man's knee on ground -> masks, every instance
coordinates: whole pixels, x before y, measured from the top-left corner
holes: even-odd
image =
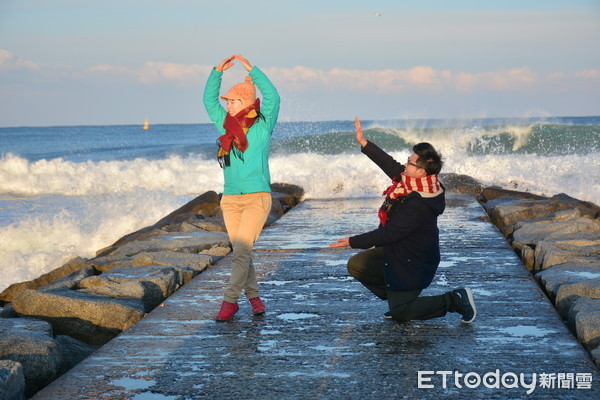
[[[351,257],[350,258],[347,263],[347,269],[350,275],[354,277],[355,279],[360,273],[361,268],[362,270],[362,265],[356,261],[356,255],[355,255]]]
[[[413,302],[398,304],[390,308],[390,312],[392,319],[399,323],[406,322],[416,319],[415,318],[414,312],[412,312],[409,306]]]

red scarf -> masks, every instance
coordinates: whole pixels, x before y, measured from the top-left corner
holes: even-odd
[[[248,147],[248,142],[246,136],[249,129],[257,120],[260,110],[260,99],[257,98],[254,104],[243,109],[234,116],[228,113],[225,118],[223,126],[225,129],[226,133],[218,138],[217,143],[220,146],[217,155],[221,167],[230,165],[229,156],[232,149],[232,144],[239,152],[237,155],[243,160],[243,153]]]
[[[381,225],[385,226],[389,219],[388,216],[389,211],[394,203],[399,200],[403,201],[403,197],[416,190],[422,197],[429,198],[435,197],[443,192],[437,174],[431,175],[421,178],[415,178],[408,176],[404,172],[392,180],[392,185],[387,188],[383,193],[386,198],[378,213]]]

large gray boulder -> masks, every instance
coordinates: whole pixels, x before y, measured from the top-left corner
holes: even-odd
[[[79,285],[80,288],[87,288],[112,285],[131,282],[150,282],[154,284],[158,287],[165,298],[173,294],[185,281],[184,275],[188,275],[190,281],[193,270],[179,267],[163,266],[141,266],[135,267],[116,269],[106,272],[100,275],[87,278],[81,281]]]
[[[62,357],[62,362],[60,372],[60,376],[64,373],[93,353],[101,346],[87,344],[69,336],[65,335],[57,335],[55,340],[60,346]]]
[[[600,264],[589,262],[578,262],[570,261],[552,267],[536,273],[534,277],[539,284],[544,288],[550,299],[554,302],[558,293],[559,288],[563,285],[591,282],[589,281],[600,279]]]
[[[142,252],[133,257],[133,267],[154,265],[177,266],[192,269],[200,273],[222,258],[223,257],[204,254],[169,252]]]
[[[540,241],[550,236],[555,237],[571,235],[584,231],[595,232],[595,237],[600,239],[600,221],[589,219],[591,218],[578,217],[564,220],[559,218],[564,217],[564,213],[558,213],[557,217],[540,220],[519,222],[515,224],[515,228],[513,234],[513,242],[521,243],[529,245],[536,245]]]
[[[230,247],[229,240],[227,233],[223,232],[194,232],[184,233],[182,232],[170,233],[162,231],[163,233],[147,240],[132,241],[118,247],[109,255],[118,256],[133,256],[143,252],[153,252],[164,251],[190,253],[198,253],[216,246],[221,247]]]
[[[297,199],[292,195],[284,193],[276,192],[272,192],[271,194],[274,202],[278,202],[281,206],[284,212],[286,212],[290,209],[297,204]]]
[[[123,331],[127,330],[142,318],[146,312],[143,302],[137,299],[124,299],[103,297],[80,291],[62,289],[47,292],[28,290],[18,293],[13,300],[13,307],[19,315],[41,319],[51,323],[55,334],[63,334],[71,336],[86,343],[96,345],[103,345]]]
[[[586,349],[590,352],[600,348],[600,299],[580,298],[575,303],[570,313],[569,321],[574,321],[575,329],[576,327],[577,336]],[[596,358],[596,363],[600,365],[600,358]]]
[[[58,280],[66,277],[87,266],[85,258],[76,257],[63,265],[35,279],[30,281],[14,283],[4,290],[0,295],[0,305],[6,302],[10,302],[16,293],[28,289],[32,290],[46,286]]]
[[[454,173],[444,173],[440,175],[440,179],[444,185],[447,191],[465,194],[471,194],[476,196],[480,195],[483,189],[483,185],[475,179],[467,175],[458,174]]]
[[[10,360],[0,360],[0,400],[25,400],[25,380],[22,365],[18,362]]]
[[[290,184],[286,183],[272,183],[271,188],[272,192],[283,193],[292,196],[295,200],[295,205],[299,203],[304,197],[305,192],[303,188],[297,185]]]
[[[283,215],[285,210],[284,209],[281,203],[276,197],[272,197],[272,206],[270,212],[264,225],[265,227],[271,225],[275,222]]]
[[[557,310],[564,319],[568,319],[569,313],[579,299],[584,298],[600,300],[600,278],[590,279],[581,282],[573,283],[565,283],[559,286],[556,295],[555,302]]]
[[[563,210],[569,210],[578,209],[581,216],[591,218],[595,218],[598,213],[598,207],[587,203],[574,200],[566,200],[557,198],[543,199],[518,199],[502,197],[493,200],[485,204],[484,207],[490,216],[492,221],[500,230],[505,236],[509,236],[514,230],[514,225],[521,221],[551,217],[556,213]]]
[[[200,220],[195,221],[190,224],[201,230],[210,231],[217,231],[226,232],[226,229],[223,216],[217,216]],[[184,232],[186,231],[182,230]]]
[[[232,251],[230,245],[225,246],[221,245],[217,245],[210,248],[211,249],[202,250],[199,254],[205,255],[209,255],[213,257],[216,257],[215,262],[219,259],[222,258],[228,254]]]
[[[62,359],[61,349],[52,336],[52,328],[48,322],[26,318],[16,318],[6,319],[0,319],[0,359],[16,361],[23,366],[23,372],[26,383],[25,396],[29,397],[52,381],[59,375]]]
[[[90,276],[94,276],[97,272],[93,266],[88,265],[76,271],[64,278],[57,280],[46,286],[37,289],[43,291],[59,289],[76,289],[80,281]]]
[[[270,217],[266,222],[265,226],[272,224],[276,219],[298,204],[304,197],[304,189],[300,186],[284,183],[273,183],[271,186],[272,194],[271,192],[273,203]]]
[[[218,216],[205,218],[197,214],[192,213],[182,217],[180,221],[174,222],[162,228],[162,230],[169,232],[186,232],[209,231],[217,231],[226,232],[223,216]]]
[[[481,192],[481,196],[483,200],[487,203],[494,202],[498,203],[515,200],[516,199],[530,199],[543,200],[548,199],[548,197],[537,195],[527,192],[505,189],[500,187],[494,186],[489,187],[485,187]]]
[[[133,258],[126,256],[101,256],[90,259],[88,262],[88,264],[100,273],[112,270],[113,269],[124,268],[133,266]]]
[[[529,271],[533,271],[535,264],[535,252],[533,248],[527,245],[523,245],[522,243],[513,243],[513,247],[518,254],[520,254],[522,261],[525,266]]]
[[[80,282],[81,291],[101,296],[108,297],[128,299],[134,298],[143,301],[145,311],[149,312],[195,276],[198,272],[193,269],[184,267],[162,266],[151,265],[145,266],[117,269],[106,272],[101,275],[87,278]]]
[[[535,249],[535,262],[534,266],[535,270],[542,270],[560,264],[567,262],[576,262],[591,263],[600,265],[600,240],[598,232],[590,231],[582,231],[572,235],[550,235],[545,239],[538,242]]]
[[[143,303],[145,313],[149,312],[162,302],[165,298],[160,287],[152,282],[144,281],[133,281],[131,282],[117,283],[80,289],[79,292],[87,293],[93,295],[118,299],[135,299],[140,301]]]

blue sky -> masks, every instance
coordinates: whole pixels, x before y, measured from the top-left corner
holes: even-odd
[[[230,54],[240,53],[268,74],[282,95],[281,121],[348,120],[359,114],[363,119],[507,117],[600,115],[600,2],[579,0],[501,1],[407,1],[397,0],[345,1],[281,0],[264,1],[120,0],[87,1],[77,0],[1,0],[0,5],[0,126],[20,126],[137,124],[147,117],[153,123],[198,123],[209,122],[202,105],[202,92],[209,69]],[[238,65],[225,73],[224,87],[243,80],[243,69]]]

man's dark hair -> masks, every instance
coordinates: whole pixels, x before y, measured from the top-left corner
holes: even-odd
[[[439,174],[442,168],[443,164],[442,157],[441,153],[438,153],[431,144],[424,142],[416,144],[413,148],[413,152],[419,156],[416,162],[417,165],[425,170],[427,175]]]

